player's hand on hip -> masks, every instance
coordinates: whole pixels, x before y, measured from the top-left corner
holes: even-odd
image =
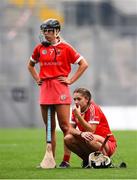
[[[44,80],[40,79],[36,81],[39,86],[41,86],[43,82],[43,81]]]
[[[57,78],[60,82],[70,85],[71,83],[71,81],[67,78],[69,77],[60,76]]]

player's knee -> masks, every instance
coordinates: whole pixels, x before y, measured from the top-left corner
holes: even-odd
[[[64,137],[64,141],[66,145],[68,145],[72,143],[74,139],[73,135],[72,134],[68,134]]]
[[[69,126],[65,125],[61,125],[60,127],[64,134],[64,135],[68,134],[69,128]]]

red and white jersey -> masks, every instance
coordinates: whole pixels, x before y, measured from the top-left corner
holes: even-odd
[[[44,78],[52,78],[60,76],[68,76],[71,70],[71,64],[77,63],[83,58],[72,46],[65,42],[60,42],[56,44],[51,46],[46,47],[41,44],[38,44],[34,49],[33,53],[31,57],[31,61],[36,62],[34,63],[39,63],[40,67],[40,74],[39,72],[40,78],[46,79]]]
[[[97,126],[94,134],[100,135],[101,136],[105,138],[108,135],[106,134],[110,134],[112,133],[109,127],[109,125],[106,118],[104,114],[98,105],[97,105],[92,101],[89,107],[85,113],[80,115],[84,118],[84,120],[87,122],[92,126],[92,124],[96,124]],[[71,124],[75,124],[78,128],[79,130],[84,132],[85,131],[84,129],[79,122],[77,118],[75,118],[74,113],[72,110],[72,115]],[[108,139],[111,141],[116,141],[114,137],[115,136],[112,136]]]

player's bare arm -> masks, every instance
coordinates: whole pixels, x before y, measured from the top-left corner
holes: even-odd
[[[79,80],[79,78],[84,72],[88,67],[88,64],[85,59],[81,59],[78,64],[79,66],[76,72],[71,78],[62,76],[58,77],[58,80],[62,82],[70,85],[74,83],[78,78]]]
[[[73,128],[72,126],[70,129],[70,134],[74,135],[72,136],[80,137],[86,140],[87,141],[92,141],[94,138],[93,134],[90,132],[82,132],[78,130]]]
[[[30,72],[33,78],[39,86],[40,85],[42,84],[42,80],[39,78],[39,74],[37,72],[35,68],[35,62],[31,61],[31,60],[30,58],[28,65],[28,69]]]
[[[80,111],[80,106],[76,105],[78,106],[74,106],[74,108],[73,108],[75,116],[85,130],[86,131],[94,133],[96,129],[97,124],[96,126],[96,124],[92,124],[92,125],[86,122],[86,121],[81,115],[80,113],[81,109]]]

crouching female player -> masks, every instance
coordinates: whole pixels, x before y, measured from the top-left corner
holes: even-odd
[[[60,166],[65,168],[70,167],[69,162],[71,151],[78,155],[83,161],[83,163],[82,167],[84,168],[88,166],[88,158],[90,153],[94,152],[99,150],[105,139],[105,138],[108,134],[112,134],[112,133],[106,118],[100,107],[91,99],[91,95],[90,91],[84,88],[78,88],[74,91],[73,95],[73,99],[75,103],[75,107],[73,108],[72,115],[71,124],[72,128],[70,130],[69,134],[66,135],[64,139],[65,145],[66,146],[63,160]],[[109,156],[109,157],[113,155],[116,149],[116,140],[113,135],[109,138],[103,149],[103,154]],[[78,129],[75,128],[78,127]]]

